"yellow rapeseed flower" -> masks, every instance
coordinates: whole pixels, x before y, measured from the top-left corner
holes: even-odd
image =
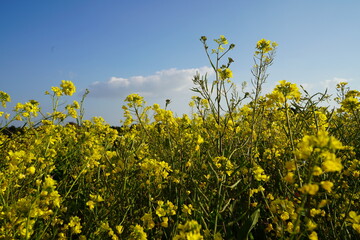
[[[220,45],[227,45],[228,43],[228,41],[224,35],[220,35],[220,38],[216,39],[213,40]]]
[[[94,201],[90,200],[86,202],[86,205],[90,208],[88,209],[93,210],[95,206],[96,205]]]
[[[182,212],[188,215],[191,215],[192,213],[193,208],[192,204],[186,205],[187,204],[183,204]]]
[[[89,194],[90,198],[96,202],[103,202],[104,200],[100,195],[96,195],[90,194],[90,196]]]
[[[122,233],[124,228],[123,227],[122,225],[118,225],[115,227],[119,235],[120,234]]]
[[[0,91],[0,101],[3,107],[6,108],[6,103],[11,101],[10,95],[2,91]]]
[[[130,235],[130,238],[128,239],[135,240],[147,240],[147,235],[144,231],[143,227],[138,224],[134,225],[136,226],[132,226],[132,231]]]
[[[256,47],[259,50],[264,52],[262,53],[266,53],[274,49],[272,45],[271,46],[271,42],[270,40],[262,39],[257,42]],[[275,44],[274,46],[276,47]]]
[[[61,91],[63,94],[71,96],[72,95],[76,92],[76,88],[74,84],[70,81],[66,80],[62,80],[62,81],[61,85],[60,83]]]
[[[301,97],[301,93],[300,93],[299,89],[296,84],[293,84],[285,80],[281,80],[277,86],[276,84],[276,86],[272,93],[268,94],[267,97],[272,100],[278,103],[282,104],[284,103],[286,99],[291,100],[299,101]]]
[[[310,216],[315,217],[317,215],[321,214],[322,210],[321,209],[317,209],[313,208],[310,210]]]
[[[329,202],[329,200],[323,199],[322,199],[318,205],[318,208],[322,208],[328,204]]]
[[[270,225],[269,223],[265,229],[265,231],[269,232],[273,230],[274,230],[273,226],[270,222]]]
[[[327,151],[325,153],[324,151],[321,155],[324,159],[322,164],[322,168],[324,172],[331,172],[340,171],[343,169],[343,165],[341,163],[341,159],[337,158],[335,154]]]
[[[313,174],[314,176],[318,176],[322,174],[323,173],[322,169],[318,166],[314,166],[313,170]]]
[[[318,236],[316,232],[314,231],[310,233],[312,234],[309,235],[309,240],[318,240]]]
[[[296,170],[296,166],[294,161],[287,161],[285,164],[285,168],[290,171],[292,171]]]
[[[229,78],[232,78],[233,76],[233,75],[232,71],[228,68],[221,69],[221,68],[217,70],[219,74],[219,76],[221,80],[225,80]]]
[[[191,220],[189,221],[188,221],[184,224],[180,224],[178,225],[178,229],[179,233],[175,236],[174,236],[173,240],[202,240],[203,238],[203,237],[200,232],[201,228],[201,225],[195,220]]]
[[[286,231],[290,233],[294,232],[293,231],[294,226],[292,222],[288,222],[287,224]]]
[[[36,169],[34,168],[36,167],[32,166],[28,168],[27,167],[27,172],[30,174],[34,174]]]
[[[315,229],[317,226],[317,224],[313,221],[309,219],[306,225],[307,226],[307,230],[311,231]]]
[[[299,192],[300,190],[302,193],[311,194],[309,195],[314,195],[318,192],[319,188],[320,187],[316,184],[307,184],[303,185],[303,187],[299,188]]]
[[[81,231],[82,227],[80,222],[81,220],[80,218],[76,216],[72,216],[70,219],[70,221],[68,225],[70,228],[71,226],[71,230],[74,234],[78,234],[82,232]]]
[[[168,222],[169,218],[167,217],[162,217],[162,219],[161,226],[165,228],[169,227],[168,226]]]
[[[294,183],[294,179],[293,176],[294,178],[294,173],[292,172],[288,172],[286,176],[284,178],[285,181],[289,183]]]
[[[143,221],[143,225],[148,229],[151,229],[155,227],[155,224],[153,220],[152,215],[151,213],[145,213],[141,219]]]
[[[133,107],[137,107],[142,106],[145,102],[143,98],[143,97],[138,94],[132,94],[128,95],[125,99],[126,102],[128,102],[128,107],[132,108]]]
[[[258,165],[256,165],[256,166],[252,168],[253,173],[256,180],[259,181],[268,181],[270,177],[268,175],[264,174],[264,170]]]
[[[328,192],[330,193],[332,191],[332,187],[335,185],[330,181],[321,181],[321,183],[320,183],[323,189],[324,189]]]
[[[287,212],[283,212],[280,217],[283,221],[285,221],[289,219],[289,213]]]
[[[58,87],[51,87],[51,91],[53,91],[56,96],[61,96],[63,94],[60,88]]]

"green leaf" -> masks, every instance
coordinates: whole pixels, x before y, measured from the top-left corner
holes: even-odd
[[[246,221],[240,230],[241,231],[240,235],[240,239],[243,240],[247,240],[249,239],[249,235],[251,231],[255,226],[257,223],[260,216],[260,209],[256,209]]]

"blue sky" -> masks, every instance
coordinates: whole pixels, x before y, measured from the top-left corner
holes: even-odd
[[[170,108],[179,115],[189,112],[188,102],[193,93],[188,89],[192,87],[191,77],[197,71],[204,73],[209,71],[209,64],[199,39],[203,35],[207,36],[210,44],[212,39],[224,35],[237,47],[229,54],[235,61],[232,65],[235,80],[239,85],[244,81],[250,83],[253,51],[257,41],[262,38],[278,42],[279,45],[274,63],[270,68],[265,90],[273,88],[277,82],[284,79],[302,85],[312,93],[323,91],[327,88],[333,90],[338,81],[349,81],[351,88],[360,89],[360,49],[358,45],[360,37],[360,1],[354,0],[271,0],[225,0],[221,1],[205,0],[62,0],[55,1],[40,0],[2,0],[0,4],[0,90],[7,92],[12,98],[10,108],[18,102],[25,102],[31,99],[40,101],[45,112],[49,105],[49,97],[44,95],[44,91],[58,85],[63,80],[72,80],[80,93],[87,87],[90,91],[85,103],[86,117],[101,116],[111,125],[120,125],[123,100],[128,94],[136,92],[142,94],[149,104],[158,103],[163,106],[167,98],[171,99]],[[64,99],[69,102],[80,99],[80,94]]]

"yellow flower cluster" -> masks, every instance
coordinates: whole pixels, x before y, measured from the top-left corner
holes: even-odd
[[[147,227],[145,228],[147,229],[151,229],[155,227],[155,223],[154,221],[151,213],[145,213],[141,219],[143,222],[143,226]]]
[[[355,90],[350,90],[352,91],[348,91],[345,96],[345,99],[341,101],[341,106],[340,110],[342,110],[346,112],[350,112],[356,111],[360,109],[360,102],[359,100],[360,96],[360,92]]]
[[[26,118],[33,117],[37,117],[40,109],[39,108],[39,104],[37,101],[33,100],[30,101],[25,103],[26,104],[17,103],[15,107],[14,106],[14,111],[21,113],[22,116]]]
[[[2,107],[6,108],[7,105],[6,104],[7,102],[11,102],[11,98],[10,95],[2,91],[0,91],[0,101],[2,105]]]
[[[90,199],[92,199],[87,202],[86,201],[86,205],[90,208],[88,209],[93,210],[96,204],[104,201],[104,200],[100,195],[96,195],[90,194]]]
[[[220,35],[220,38],[219,39],[215,39],[213,40],[219,44],[225,45],[228,44],[228,40],[226,39],[224,35]]]
[[[125,98],[126,103],[127,101],[128,103],[128,107],[130,107],[130,108],[135,106],[138,107],[142,106],[145,102],[144,103],[143,97],[139,96],[141,95],[135,94],[131,94],[129,95]]]
[[[70,227],[73,234],[77,234],[81,233],[81,231],[82,227],[80,221],[82,220],[78,217],[76,216],[70,218],[70,222],[68,223],[68,227]]]
[[[156,214],[160,217],[175,215],[176,213],[177,208],[172,202],[168,201],[165,204],[164,201],[158,201],[157,204],[158,205],[156,209]]]
[[[220,35],[220,38],[216,39],[213,40],[218,44],[218,48],[216,49],[212,49],[212,53],[220,53],[225,51],[225,47],[224,49],[223,45],[227,45],[228,44],[228,40],[226,39],[224,35]]]
[[[287,80],[283,80],[279,82],[279,83],[275,88],[270,94],[267,94],[268,99],[273,102],[279,104],[277,105],[282,105],[288,100],[293,100],[297,102],[301,99],[301,94],[296,84],[291,83],[286,81]]]
[[[284,199],[278,198],[272,201],[271,202],[270,206],[270,210],[274,215],[275,230],[272,225],[268,226],[268,231],[276,231],[276,235],[279,237],[282,235],[278,235],[285,230],[289,233],[299,232],[300,228],[298,227],[297,226],[295,230],[294,227],[294,223],[296,220],[298,216],[295,206],[293,202],[286,199]]]
[[[154,159],[144,159],[139,165],[142,171],[140,175],[143,177],[147,178],[146,183],[147,185],[154,184],[159,184],[163,183],[164,180],[166,180],[169,174],[172,170],[168,163],[163,161],[158,161]],[[157,185],[160,186],[162,185]]]
[[[130,238],[128,239],[139,240],[145,240],[147,239],[147,235],[144,231],[143,227],[138,224],[134,225],[136,226],[132,226],[132,231],[130,235]]]
[[[178,234],[174,236],[173,240],[200,240],[204,239],[200,232],[201,228],[201,225],[195,220],[192,220],[188,221],[184,224],[179,224],[178,227]]]
[[[360,235],[360,215],[359,215],[354,211],[350,211],[349,214],[349,220],[352,224],[353,229],[359,233]]]
[[[299,192],[300,190],[302,193],[311,194],[309,195],[314,195],[318,192],[319,188],[320,187],[316,184],[305,184],[303,187],[299,188]]]
[[[233,73],[232,72],[229,68],[226,68],[222,69],[220,68],[217,70],[219,74],[219,78],[222,80],[225,80],[233,77]]]
[[[62,83],[60,85],[62,93],[65,95],[71,96],[72,95],[76,92],[76,88],[74,84],[70,81],[64,80],[62,80]]]
[[[299,159],[309,160],[310,157],[315,155],[318,156],[321,161],[322,170],[316,165],[314,167],[314,175],[321,175],[322,171],[326,172],[331,172],[340,171],[343,169],[343,165],[341,163],[341,159],[337,158],[334,152],[338,150],[344,149],[343,144],[331,135],[330,137],[328,131],[318,131],[317,135],[311,136],[308,135],[304,137],[298,145],[297,155]]]
[[[235,167],[234,166],[232,162],[227,158],[223,156],[219,157],[216,157],[212,159],[213,163],[217,169],[220,169],[220,172],[219,172],[221,175],[225,173],[224,172],[229,176],[233,173]]]
[[[276,42],[273,42],[269,40],[263,39],[262,39],[257,42],[256,47],[257,51],[255,52],[256,54],[260,53],[260,52],[265,54],[266,53],[273,51],[278,45]]]
[[[51,87],[51,91],[55,94],[53,95],[60,97],[58,96],[66,95],[71,96],[76,92],[76,88],[73,82],[66,80],[62,80],[60,87]],[[46,92],[44,93],[48,94],[50,93]]]
[[[70,104],[66,106],[66,110],[68,111],[68,115],[76,119],[78,115],[77,114],[76,108],[77,109],[81,108],[80,107],[79,103],[78,102],[74,100],[73,102],[74,103],[70,105]]]
[[[271,176],[269,176],[263,173],[265,172],[263,168],[260,167],[262,166],[257,165],[253,167],[252,170],[254,176],[257,181],[268,181],[270,177]]]

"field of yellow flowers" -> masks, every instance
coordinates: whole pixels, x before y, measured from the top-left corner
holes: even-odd
[[[173,239],[177,240],[214,239],[360,239],[360,161],[360,92],[349,88],[346,82],[337,84],[337,108],[323,107],[328,95],[321,93],[311,95],[304,89],[300,91],[297,85],[283,80],[269,94],[262,94],[262,87],[266,80],[268,67],[273,63],[277,43],[262,39],[256,45],[251,93],[238,90],[232,80],[231,57],[224,63],[223,57],[236,46],[221,35],[215,42],[215,49],[209,49],[206,36],[200,38],[215,74],[215,80],[209,81],[206,76],[195,75],[193,81],[195,95],[190,103],[192,114],[179,117],[156,104],[149,107],[141,96],[132,93],[125,100],[123,126],[118,128],[110,127],[101,117],[83,121],[83,101],[70,103],[60,110],[61,102],[77,90],[71,81],[65,81],[45,93],[51,98],[53,109],[52,113],[44,113],[36,100],[18,104],[11,111],[5,107],[11,96],[0,90],[0,100],[4,110],[1,114],[0,138],[0,239]],[[10,134],[6,131],[12,123],[20,121],[25,125],[21,131]]]

